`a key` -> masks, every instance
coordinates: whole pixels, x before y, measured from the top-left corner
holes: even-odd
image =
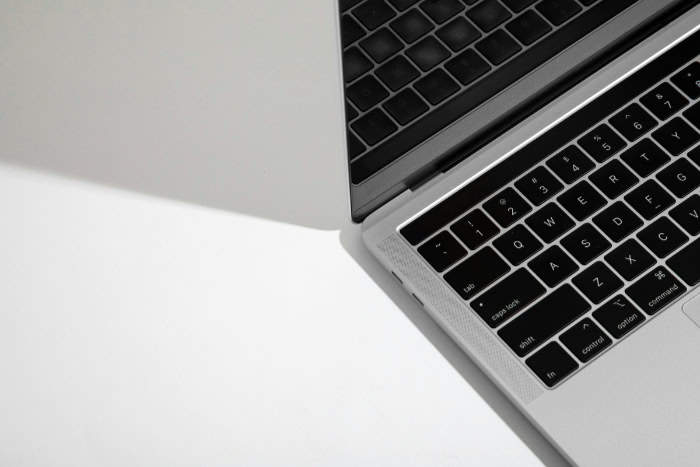
[[[512,16],[497,0],[484,0],[479,3],[467,11],[467,15],[471,21],[475,23],[479,28],[485,32],[489,32]]]
[[[580,221],[584,220],[604,206],[608,202],[586,181],[582,181],[557,198],[566,210],[575,218]]]
[[[357,137],[352,134],[353,133],[347,132],[348,152],[348,156],[351,160],[363,152],[366,148],[360,141]]]
[[[419,1],[420,0],[389,0],[389,1],[397,10],[402,11],[406,10],[408,8]]]
[[[421,94],[427,100],[435,106],[459,90],[459,86],[443,69],[436,69],[416,82],[414,86]]]
[[[542,380],[544,384],[551,388],[578,369],[579,365],[559,344],[552,341],[531,357],[526,360],[526,363],[538,377]]]
[[[615,270],[619,274],[626,280],[632,280],[651,267],[655,265],[656,261],[635,239],[629,239],[604,257],[605,259]]]
[[[380,26],[396,15],[392,8],[383,0],[369,0],[352,10],[352,14],[369,30],[373,30]]]
[[[499,29],[477,43],[475,46],[493,65],[498,65],[502,63],[522,49],[522,48],[505,30]]]
[[[677,74],[672,77],[671,81],[687,95],[692,99],[697,99],[700,95],[700,63],[694,62]]]
[[[697,103],[687,110],[688,111],[683,112],[683,116],[691,122],[696,128],[700,129],[700,103]]]
[[[464,85],[468,84],[480,77],[490,70],[491,66],[472,49],[468,49],[461,53],[454,58],[446,62],[445,67],[448,71]]]
[[[522,43],[526,45],[532,44],[552,30],[552,27],[537,13],[533,9],[518,16],[510,22],[506,24],[506,29]]]
[[[588,222],[575,230],[570,234],[563,238],[561,244],[570,254],[582,264],[586,265],[602,254],[611,247],[611,243]]]
[[[473,211],[451,226],[452,232],[469,248],[474,250],[499,233],[499,228],[479,209]]]
[[[645,110],[638,103],[633,103],[628,106],[610,119],[611,125],[626,138],[630,141],[634,141],[650,130],[658,125],[657,121]]]
[[[696,165],[700,166],[700,146],[698,146],[698,147],[688,152],[688,156]]]
[[[417,43],[407,50],[406,54],[422,71],[428,71],[451,55],[449,51],[439,43],[437,39],[431,36],[428,36]]]
[[[660,128],[652,133],[652,137],[665,149],[671,154],[675,156],[680,154],[700,139],[700,134],[687,123],[679,117],[675,117],[665,124]]]
[[[551,243],[570,229],[574,227],[575,223],[556,203],[551,203],[539,209],[524,222],[546,243]]]
[[[648,180],[639,187],[635,189],[624,198],[642,217],[648,220],[652,219],[676,202],[672,196],[665,191],[655,180]]]
[[[507,232],[493,242],[496,249],[512,263],[517,266],[542,248],[542,244],[528,229],[521,225],[518,225]]]
[[[614,242],[618,242],[624,239],[643,225],[643,222],[628,206],[621,202],[616,202],[599,214],[594,217],[593,221],[598,228]]]
[[[599,261],[593,264],[572,279],[575,286],[595,304],[600,303],[622,287],[623,283],[608,266]]]
[[[525,269],[519,269],[473,301],[470,305],[490,327],[495,328],[515,315],[545,293],[545,289],[530,272]]]
[[[640,100],[643,105],[652,112],[655,116],[661,120],[665,120],[683,108],[688,104],[688,100],[684,97],[672,86],[668,83],[662,83],[644,96]]]
[[[635,303],[643,311],[649,315],[656,314],[685,293],[687,289],[682,282],[670,273],[667,269],[662,266],[657,266],[627,289],[626,293]]]
[[[534,205],[539,206],[554,195],[563,189],[563,184],[556,179],[545,167],[538,167],[516,182],[515,187]]]
[[[613,160],[592,174],[590,177],[591,182],[610,199],[616,198],[638,183],[639,179],[627,168],[618,160]]]
[[[462,298],[466,300],[470,299],[480,292],[486,287],[510,271],[510,268],[505,261],[498,256],[493,249],[489,247],[485,247],[467,259],[445,274],[444,278]]]
[[[505,5],[513,11],[517,13],[523,10],[536,1],[537,0],[502,0]]]
[[[391,98],[387,100],[383,106],[393,118],[397,120],[400,124],[405,125],[424,113],[428,111],[429,107],[412,89],[408,88],[400,92]]]
[[[441,272],[465,256],[467,252],[448,231],[442,231],[419,247],[418,251],[437,272]]]
[[[362,27],[358,24],[356,20],[349,15],[343,15],[341,22],[341,28],[342,44],[344,48],[349,45],[353,42],[362,37],[366,34]]]
[[[420,4],[420,8],[438,24],[443,23],[465,8],[463,4],[458,0],[425,0]]]
[[[678,159],[669,166],[657,174],[657,179],[670,191],[677,197],[681,198],[684,197],[700,185],[700,171],[694,166],[684,157]]]
[[[681,250],[667,261],[668,267],[687,283],[692,286],[694,286],[700,283],[700,239],[697,239]]]
[[[578,265],[556,244],[529,262],[528,265],[533,272],[551,289],[573,274],[579,269]]]
[[[589,318],[585,318],[575,324],[560,336],[561,341],[581,362],[588,362],[601,352],[612,344],[611,339]]]
[[[507,188],[485,203],[484,207],[489,214],[504,228],[509,226],[532,210],[529,204],[512,188]]]
[[[660,258],[664,258],[688,241],[688,236],[672,223],[667,217],[663,216],[658,219],[653,223],[639,232],[638,237],[640,241],[655,254]]]
[[[668,163],[671,159],[656,143],[649,139],[645,138],[626,151],[621,156],[622,160],[626,163],[641,177],[646,177],[654,172],[664,165]]]
[[[397,52],[403,48],[403,43],[387,28],[382,28],[375,32],[367,38],[360,41],[360,45],[365,52],[377,63],[382,63]]]
[[[410,44],[422,37],[434,28],[432,22],[422,13],[417,9],[412,9],[390,23],[390,27],[407,43]]]
[[[619,339],[630,332],[646,320],[643,314],[623,295],[618,295],[597,310],[593,312],[593,316],[614,338]]]
[[[595,167],[595,163],[589,159],[577,146],[569,146],[556,155],[549,159],[547,166],[567,184],[571,184]]]
[[[694,236],[700,234],[700,195],[694,194],[675,208],[670,211],[671,216],[685,231]]]
[[[372,63],[357,47],[353,47],[344,52],[343,57],[343,74],[345,82],[351,82],[359,77],[372,68]]]
[[[574,0],[543,0],[536,5],[536,9],[552,23],[557,26],[562,24],[582,10],[581,6],[577,4]]]
[[[370,75],[369,75],[362,78],[347,88],[347,94],[351,101],[361,110],[366,110],[372,107],[390,95],[389,93],[377,79]]]
[[[462,49],[480,37],[481,33],[467,20],[463,17],[459,16],[449,23],[437,31],[437,35],[452,51],[456,52]]]
[[[606,124],[602,124],[578,140],[578,144],[592,157],[599,163],[605,162],[606,160],[626,146],[624,140],[619,136]]]

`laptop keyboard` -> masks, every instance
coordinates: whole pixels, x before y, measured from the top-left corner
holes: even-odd
[[[554,387],[700,283],[700,94],[700,33],[695,33],[589,103],[476,179],[462,187],[400,229],[400,233],[494,332],[549,387]]]
[[[353,183],[360,183],[426,139],[493,96],[636,1],[628,0],[340,0],[344,74],[348,128],[348,150],[351,161],[351,175]],[[519,55],[521,63],[514,61]]]

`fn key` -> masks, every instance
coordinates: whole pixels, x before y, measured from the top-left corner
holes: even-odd
[[[551,342],[527,360],[526,363],[548,387],[552,387],[577,369],[578,365],[572,357],[567,354],[561,346],[555,342]]]

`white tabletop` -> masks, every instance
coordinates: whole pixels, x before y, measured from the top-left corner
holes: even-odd
[[[0,466],[154,466],[561,465],[564,461],[555,451],[363,249],[357,227],[346,220],[337,64],[332,7],[330,1],[133,1],[4,1],[0,12]]]

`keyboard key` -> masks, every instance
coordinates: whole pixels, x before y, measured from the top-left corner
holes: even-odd
[[[550,342],[525,362],[539,378],[549,387],[553,387],[567,376],[577,370],[579,366],[572,357],[569,356],[557,342]]]
[[[498,65],[502,63],[519,51],[522,47],[506,32],[500,29],[487,37],[476,44],[476,48],[494,65]]]
[[[551,247],[547,250],[528,263],[528,265],[543,282],[548,286],[553,288],[578,270],[579,266],[557,245]]]
[[[628,206],[621,202],[616,202],[599,214],[594,217],[593,221],[597,227],[601,229],[613,242],[618,242],[624,239],[643,225],[643,222]]]
[[[537,252],[542,249],[542,243],[527,229],[523,225],[518,225],[507,232],[493,242],[495,248],[513,264],[517,266]]]
[[[573,278],[572,281],[576,287],[580,290],[595,304],[599,304],[618,290],[623,287],[623,283],[608,266],[601,262],[596,262],[581,273]]]
[[[344,80],[347,82],[351,82],[372,68],[372,62],[356,47],[352,47],[343,53],[343,70]]]
[[[605,256],[605,259],[624,279],[629,281],[634,279],[648,269],[656,264],[656,260],[634,239],[630,239]]]
[[[685,196],[700,185],[700,171],[696,168],[685,158],[680,158],[658,174],[657,179],[670,191],[677,197],[681,198]]]
[[[593,316],[614,338],[619,339],[630,332],[645,321],[644,315],[623,295],[618,295],[597,310],[593,312]]]
[[[688,100],[684,97],[674,88],[668,83],[662,83],[640,99],[641,103],[655,115],[659,120],[665,120],[683,108],[688,104]]]
[[[677,156],[694,144],[700,139],[700,135],[687,123],[679,117],[675,117],[660,128],[652,133],[652,137],[665,149],[672,155]]]
[[[696,128],[700,129],[700,103],[697,103],[683,113],[683,116],[689,120]]]
[[[491,66],[472,49],[468,49],[446,63],[445,68],[465,86],[480,77],[490,70]]]
[[[346,101],[345,107],[346,113],[346,119],[348,122],[352,120],[359,115],[358,111],[351,105]]]
[[[569,146],[547,161],[547,166],[567,184],[571,184],[595,167],[595,163],[588,158],[577,146]]]
[[[650,130],[658,125],[657,121],[637,103],[633,103],[614,116],[610,118],[610,124],[626,138],[630,141],[634,141]]]
[[[682,245],[688,241],[688,236],[672,223],[668,218],[664,216],[658,219],[653,223],[641,231],[638,235],[639,240],[656,255],[661,258],[666,257]]]
[[[589,318],[585,318],[574,325],[560,336],[561,341],[581,362],[588,362],[601,352],[612,344],[611,339]]]
[[[432,22],[423,14],[417,9],[413,9],[390,23],[390,27],[407,43],[412,43],[422,37],[434,28]]]
[[[532,274],[525,269],[519,269],[473,301],[469,304],[491,328],[495,328],[515,315],[545,293],[546,289],[535,278]]]
[[[396,15],[393,9],[383,0],[369,0],[352,10],[352,14],[370,31],[375,29],[383,24]]]
[[[438,24],[442,24],[443,23],[455,15],[460,11],[464,9],[464,5],[459,2],[459,0],[425,0],[420,4],[420,8]]]
[[[637,306],[649,315],[654,315],[681,296],[687,291],[686,287],[663,266],[657,266],[631,286],[625,290],[627,294]]]
[[[351,8],[363,0],[340,0],[340,11],[345,11],[350,8]]]
[[[424,113],[429,109],[428,105],[411,89],[405,89],[391,98],[384,104],[384,108],[389,112],[394,119],[402,125],[406,125]]]
[[[536,1],[537,0],[502,0],[505,5],[513,11],[517,13],[523,10]]]
[[[449,51],[445,47],[440,44],[436,38],[429,36],[419,42],[407,50],[406,55],[419,67],[424,71],[430,70],[450,55]]]
[[[445,274],[444,278],[457,293],[465,300],[470,299],[501,277],[508,273],[510,269],[506,262],[497,255],[493,249],[486,246]]]
[[[699,146],[694,149],[688,152],[688,156],[696,165],[700,166],[700,146]]]
[[[342,44],[344,48],[349,45],[353,42],[362,37],[366,34],[363,28],[358,24],[356,20],[349,15],[343,15],[341,22],[341,28]]]
[[[420,0],[389,0],[389,1],[397,10],[402,11],[406,10],[408,8],[419,1]]]
[[[356,157],[363,152],[366,148],[354,134],[347,132],[348,146],[348,156],[350,160]]]
[[[403,48],[403,43],[387,28],[382,28],[360,42],[362,48],[375,62],[380,63],[387,59]]]
[[[418,251],[429,264],[438,272],[442,272],[450,266],[458,261],[468,253],[448,231],[442,231],[419,247]]]
[[[582,181],[557,198],[558,200],[573,217],[580,221],[585,219],[603,207],[607,203],[603,196],[598,193],[587,181]]]
[[[700,269],[698,260],[700,257],[700,240],[695,240],[690,244],[672,257],[667,262],[668,267],[682,278],[687,283],[692,286],[694,286],[700,283]]]
[[[483,32],[489,32],[508,19],[512,16],[505,7],[504,7],[496,0],[484,0],[468,10],[467,15]]]
[[[648,180],[625,197],[625,200],[643,217],[647,220],[651,220],[664,210],[676,202],[672,196],[665,191],[655,180]]]
[[[591,156],[599,163],[605,162],[610,157],[625,147],[626,145],[623,139],[614,132],[610,127],[605,124],[601,124],[595,129],[578,140],[578,144]]]
[[[481,33],[471,24],[464,17],[460,16],[437,31],[437,36],[451,49],[456,52],[462,49],[474,41],[481,36]]]
[[[399,128],[379,109],[375,109],[356,120],[351,126],[365,142],[370,145],[374,145],[396,131]]]
[[[515,183],[516,188],[534,205],[539,206],[554,195],[563,189],[563,185],[544,167],[538,167],[526,175]]]
[[[613,160],[598,170],[589,177],[592,183],[610,199],[616,198],[638,183],[639,179],[627,168],[618,160]]]
[[[621,155],[622,160],[626,163],[641,177],[646,177],[651,174],[670,161],[671,159],[658,145],[646,137]]]
[[[485,210],[504,228],[509,226],[532,210],[528,203],[512,188],[507,188],[484,204]]]
[[[538,11],[553,24],[557,26],[562,24],[582,10],[581,6],[577,4],[574,0],[544,0],[536,5]]]
[[[538,210],[525,221],[528,226],[546,243],[551,243],[569,230],[574,227],[575,223],[556,203],[551,203]]]
[[[512,320],[497,333],[518,356],[522,357],[529,353],[559,331],[592,308],[585,299],[568,284],[565,284],[528,309]]]
[[[425,98],[432,104],[436,105],[446,99],[453,94],[459,89],[459,85],[442,69],[438,69],[417,81],[414,86],[421,94]]]
[[[478,209],[468,214],[450,227],[452,231],[468,248],[474,250],[499,233],[499,228],[480,210]]]
[[[506,29],[522,43],[525,45],[530,45],[551,31],[552,27],[539,15],[534,10],[530,10],[517,17],[506,24]]]
[[[589,263],[611,247],[611,243],[599,232],[592,225],[587,223],[579,227],[563,239],[561,243],[564,248],[582,264],[585,265]]]
[[[377,79],[370,75],[368,75],[359,80],[354,84],[347,88],[347,94],[351,101],[362,111],[369,109],[387,97],[388,97],[389,93]]]
[[[391,90],[396,91],[404,87],[404,86],[418,77],[421,73],[404,57],[399,55],[393,58],[377,69],[376,74]]]
[[[690,234],[694,236],[700,234],[700,195],[694,194],[675,208],[670,211],[671,217],[684,229]]]
[[[672,77],[671,81],[687,95],[692,99],[697,99],[700,95],[700,63],[694,62],[677,74]]]

